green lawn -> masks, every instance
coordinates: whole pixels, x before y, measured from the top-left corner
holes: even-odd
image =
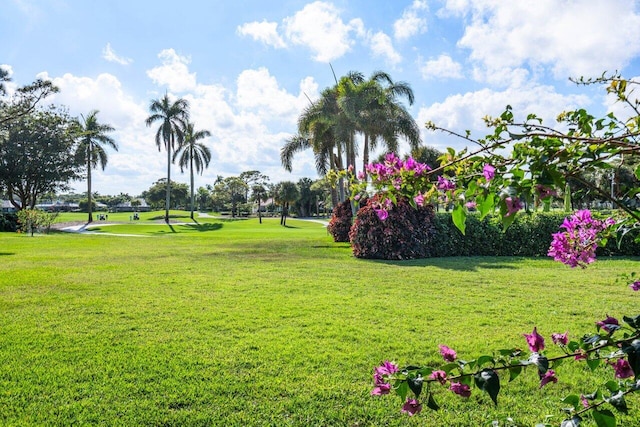
[[[320,223],[291,220],[282,228],[277,219],[221,220],[199,218],[190,225],[159,224],[154,212],[134,224],[106,225],[96,223],[98,234],[56,233],[32,237],[13,233],[0,233],[0,425],[26,425],[307,426],[480,426],[512,416],[518,425],[532,426],[549,414],[556,415],[554,425],[560,423],[559,399],[572,392],[588,392],[612,377],[610,368],[603,369],[597,379],[585,374],[585,366],[568,362],[557,368],[559,382],[538,390],[536,374],[528,371],[511,384],[504,383],[497,408],[477,389],[467,401],[443,390],[436,396],[443,409],[410,418],[400,413],[397,397],[370,397],[372,368],[387,358],[401,363],[441,364],[437,344],[447,344],[467,359],[505,346],[527,347],[522,335],[537,326],[551,347],[550,333],[568,331],[580,334],[595,331],[594,322],[606,316],[639,315],[638,296],[615,278],[638,267],[638,259],[601,260],[587,270],[573,270],[547,259],[489,258],[454,258],[399,262],[355,260],[348,245],[333,243]],[[619,418],[619,425],[640,425],[640,398],[629,397],[630,415]]]

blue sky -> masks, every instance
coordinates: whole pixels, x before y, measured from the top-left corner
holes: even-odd
[[[40,77],[50,79],[62,90],[48,101],[67,106],[73,116],[99,109],[99,121],[113,125],[120,151],[110,153],[107,169],[94,175],[93,189],[103,194],[139,194],[166,173],[166,155],[155,148],[154,129],[144,126],[150,100],[167,94],[188,99],[196,129],[208,129],[213,135],[205,141],[213,153],[212,165],[195,181],[198,186],[214,182],[216,175],[231,176],[247,170],[260,170],[275,182],[316,176],[311,153],[298,154],[291,174],[280,167],[279,151],[286,139],[296,132],[296,118],[309,101],[334,82],[330,63],[338,77],[354,70],[368,75],[377,70],[387,71],[395,81],[407,81],[414,90],[415,102],[409,109],[421,127],[428,120],[459,132],[469,128],[477,138],[485,134],[482,117],[499,114],[509,103],[521,117],[533,111],[553,125],[557,113],[570,108],[582,107],[599,114],[615,107],[598,87],[578,87],[567,80],[571,76],[597,76],[606,71],[620,71],[626,77],[640,76],[640,2],[631,0],[540,0],[535,2],[492,0],[345,0],[325,1],[223,0],[171,2],[163,0],[112,0],[99,2],[80,0],[3,0],[0,18],[0,65],[10,70],[13,81],[9,90]],[[442,149],[449,145],[460,149],[463,142],[423,130],[423,142]],[[189,177],[174,166],[171,179],[187,183]],[[73,188],[82,192],[85,183],[77,182]]]

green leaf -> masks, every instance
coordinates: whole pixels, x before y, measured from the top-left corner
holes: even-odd
[[[627,413],[628,408],[624,397],[624,393],[622,391],[618,391],[617,393],[613,395],[609,398],[605,400],[620,412]]]
[[[513,367],[509,367],[509,374],[510,374],[509,378],[509,382],[513,381],[514,380],[519,376],[522,371],[522,366],[511,366]]]
[[[488,355],[486,355],[478,357],[477,362],[477,366],[480,367],[481,367],[487,363],[495,364],[495,361],[493,357]]]
[[[495,206],[495,196],[492,192],[485,197],[481,195],[476,198],[476,207],[480,215],[480,221],[487,215],[493,211]]]
[[[580,397],[577,395],[570,395],[565,397],[562,401],[563,403],[567,403],[573,406],[573,407],[576,411],[581,406]]]
[[[609,380],[605,385],[605,386],[612,394],[617,392],[620,390],[618,382],[613,380]]]
[[[636,176],[639,180],[640,178],[640,165],[636,168],[635,173]]]
[[[628,346],[623,347],[623,352],[627,354],[627,358],[636,378],[640,377],[640,339],[636,339]]]
[[[491,398],[495,405],[497,405],[497,397],[499,393],[500,389],[500,380],[498,374],[492,369],[484,369],[474,375],[474,377],[476,386],[482,390],[487,392]]]
[[[598,427],[616,427],[616,422],[615,417],[612,412],[608,410],[604,410],[600,411],[594,409],[592,412],[593,419]]]
[[[631,317],[623,316],[623,320],[630,326],[635,329],[640,329],[640,315],[639,315],[632,318]]]
[[[427,407],[433,410],[439,410],[440,407],[439,406],[434,399],[432,393],[429,393],[427,403]]]
[[[415,378],[408,377],[407,379],[407,383],[410,390],[415,394],[416,398],[420,398],[419,397],[421,393],[423,384],[423,380],[421,377]]]
[[[458,203],[455,207],[452,212],[452,219],[455,225],[460,231],[463,235],[465,234],[466,210],[462,204]]]
[[[402,381],[399,386],[396,387],[395,390],[402,402],[406,401],[406,397],[408,393],[409,389],[408,385],[406,381]]]
[[[591,371],[595,371],[598,368],[599,364],[600,366],[601,360],[596,358],[594,359],[587,359],[586,362]]]

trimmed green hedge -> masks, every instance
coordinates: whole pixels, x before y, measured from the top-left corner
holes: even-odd
[[[477,215],[468,215],[466,223],[466,232],[464,236],[453,224],[450,213],[437,213],[434,222],[436,232],[431,242],[433,246],[430,252],[435,257],[466,256],[546,256],[552,239],[552,234],[558,232],[563,221],[568,215],[564,213],[519,213],[512,225],[504,232],[499,216],[487,216],[481,221]],[[619,250],[616,243],[612,238],[604,248],[598,248],[598,255],[605,256],[619,255],[640,256],[640,242],[633,240],[640,235],[640,230],[636,230],[625,235]]]

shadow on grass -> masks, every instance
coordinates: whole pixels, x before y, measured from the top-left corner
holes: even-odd
[[[8,256],[15,255],[15,253],[7,252],[0,252],[0,256]]]
[[[408,267],[433,267],[450,270],[463,271],[475,271],[481,269],[514,269],[518,269],[517,263],[525,259],[524,257],[482,257],[457,257],[435,258],[428,258],[412,260],[386,260],[364,259],[361,261]]]
[[[218,230],[222,228],[224,224],[218,223],[203,223],[201,224],[198,223],[194,224],[186,224],[182,225],[182,227],[199,232],[206,232]]]

